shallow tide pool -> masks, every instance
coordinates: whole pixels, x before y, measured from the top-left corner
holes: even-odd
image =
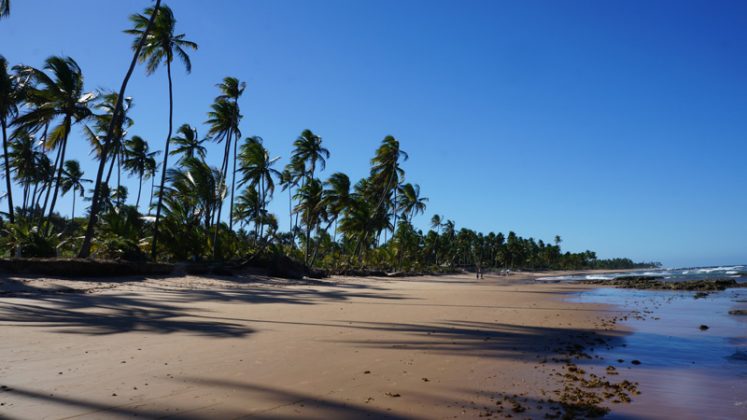
[[[635,313],[621,324],[632,328],[632,333],[624,338],[623,344],[610,349],[595,352],[620,371],[620,378],[639,382],[641,395],[635,396],[631,404],[617,404],[611,407],[613,411],[607,418],[614,419],[648,418],[709,419],[747,419],[747,316],[729,315],[730,310],[747,308],[747,289],[733,289],[710,294],[702,298],[695,298],[695,292],[677,292],[600,288],[580,293],[572,299],[577,302],[600,303],[614,305]],[[634,359],[640,361],[640,365],[631,364]]]

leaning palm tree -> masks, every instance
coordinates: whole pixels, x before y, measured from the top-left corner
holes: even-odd
[[[401,199],[399,201],[398,206],[403,218],[406,222],[411,222],[413,217],[424,212],[426,208],[426,204],[429,198],[420,196],[420,185],[407,183],[400,187],[400,195]]]
[[[156,18],[160,13],[151,13],[150,18],[146,26],[143,30],[129,66],[122,83],[118,95],[118,101],[115,107],[113,118],[105,136],[103,142],[103,157],[99,164],[93,194],[91,199],[92,203],[89,215],[89,220],[83,242],[78,257],[85,258],[90,255],[90,248],[93,237],[95,225],[100,207],[99,200],[102,194],[102,179],[105,166],[105,159],[111,146],[111,140],[114,130],[115,122],[117,122],[122,111],[122,101],[125,96],[125,91],[138,59],[152,28]],[[160,10],[161,0],[157,0],[153,9],[155,11]]]
[[[375,156],[371,161],[372,166],[370,177],[372,189],[379,196],[377,209],[383,209],[388,215],[391,209],[394,217],[394,221],[393,226],[396,226],[397,220],[396,204],[399,186],[404,177],[404,170],[399,166],[400,160],[408,160],[407,152],[401,151],[399,141],[392,136],[386,136],[383,140],[380,146],[376,151]]]
[[[125,168],[130,174],[137,175],[139,180],[137,197],[136,201],[135,208],[139,208],[143,179],[149,174],[148,170],[151,165],[150,161],[159,153],[158,151],[150,152],[148,143],[141,136],[134,136],[124,142],[124,160],[123,164]]]
[[[222,183],[226,183],[229,156],[233,135],[239,131],[238,123],[240,118],[238,115],[237,104],[233,101],[219,96],[211,106],[211,110],[208,114],[208,119],[205,123],[209,125],[208,135],[217,143],[224,143],[224,155],[220,169],[222,176]],[[221,205],[218,210],[216,223],[220,223],[221,213]]]
[[[179,155],[181,159],[198,157],[199,159],[204,160],[208,151],[203,145],[208,139],[200,139],[196,128],[193,127],[188,124],[182,124],[177,130],[178,135],[172,138],[171,141],[176,147],[169,153],[175,155]]]
[[[235,123],[237,128],[233,134],[233,165],[231,185],[230,207],[229,220],[229,229],[233,230],[233,213],[236,179],[237,150],[239,141],[241,134],[238,128],[239,122],[242,117],[240,111],[238,104],[238,100],[243,93],[246,87],[246,82],[240,82],[237,78],[231,77],[225,77],[222,83],[216,85],[221,91],[221,95],[217,98],[224,98],[234,102],[236,114],[235,117]],[[225,155],[226,165],[226,173],[228,168],[227,159]]]
[[[85,188],[83,184],[93,182],[92,180],[83,178],[84,173],[80,168],[80,163],[76,160],[67,160],[64,165],[64,175],[61,186],[63,195],[72,189],[73,193],[73,201],[72,206],[71,221],[74,221],[75,216],[76,198],[76,192],[79,192],[80,196],[83,197]]]
[[[59,191],[63,170],[69,135],[73,125],[90,117],[92,113],[87,104],[96,96],[92,93],[84,93],[84,88],[82,71],[76,62],[70,57],[58,57],[54,56],[46,59],[44,68],[50,75],[41,70],[30,67],[23,67],[22,72],[29,75],[35,84],[26,91],[27,100],[32,107],[27,113],[18,117],[14,122],[19,128],[28,132],[35,132],[53,121],[58,121],[45,140],[45,149],[58,149],[58,162],[56,179],[54,183],[54,190],[48,213],[48,219],[52,217]]]
[[[14,74],[9,73],[7,60],[0,54],[0,124],[2,127],[2,135],[5,171],[7,197],[8,199],[8,213],[10,222],[14,223],[14,213],[10,169],[8,157],[8,139],[7,128],[12,119],[17,115],[18,109],[17,105],[21,98],[22,85]],[[9,9],[9,0],[0,0],[0,16],[6,16]]]
[[[196,50],[198,47],[196,43],[186,40],[184,34],[175,34],[176,19],[170,7],[164,6],[145,9],[144,14],[134,14],[130,18],[134,25],[133,29],[125,30],[126,33],[134,35],[133,49],[137,51],[142,45],[142,52],[139,57],[139,61],[146,64],[146,72],[149,76],[156,71],[161,63],[165,63],[167,70],[169,98],[169,114],[168,133],[166,137],[162,167],[162,174],[158,197],[152,244],[152,257],[156,259],[157,251],[158,227],[168,166],[169,146],[173,128],[173,86],[171,72],[171,63],[177,55],[185,66],[187,73],[191,73],[191,61],[186,49]],[[151,28],[151,20],[155,14],[155,20]],[[144,44],[140,43],[145,40]]]

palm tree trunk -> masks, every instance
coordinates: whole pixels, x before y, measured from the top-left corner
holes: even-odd
[[[71,218],[71,222],[73,222],[75,217],[75,213],[76,195],[76,188],[73,188],[73,200]]]
[[[22,208],[23,210],[27,209],[30,191],[29,184],[24,182],[23,186],[23,190],[22,197],[23,197],[22,202]],[[36,190],[36,186],[39,184],[35,184],[34,190]]]
[[[8,213],[10,222],[14,224],[14,212],[12,196],[12,188],[10,170],[8,148],[6,125],[4,117],[1,121],[3,138],[3,149],[4,155],[5,173],[6,183],[8,202],[8,206],[9,210]]]
[[[293,240],[295,239],[294,235],[293,222],[292,199],[292,185],[289,184],[288,188],[289,194],[289,231],[291,234],[292,241]]]
[[[141,195],[143,177],[142,172],[139,177],[139,184],[137,197],[136,202],[136,208],[139,212],[139,203]]]
[[[234,205],[235,187],[236,165],[237,159],[238,137],[238,133],[237,133],[233,150],[233,167],[232,176],[231,195],[230,199],[229,222],[229,229],[233,232],[234,210]]]
[[[113,173],[114,163],[115,165],[115,159],[112,159],[110,164],[109,169],[107,173],[106,180],[105,178],[104,182],[106,185],[110,185],[110,179]],[[115,153],[118,153],[118,151],[115,151]]]
[[[50,206],[48,216],[48,220],[50,223],[54,210],[59,191],[61,180],[66,151],[67,142],[69,135],[71,127],[71,117],[67,117],[64,122],[65,126],[65,135],[62,142],[60,160],[59,164],[55,183],[54,192],[52,196],[52,200]],[[49,226],[51,229],[51,224]]]
[[[121,151],[120,151],[116,154],[117,170],[117,188],[119,189],[121,185]]]
[[[218,243],[219,239],[218,231],[220,227],[220,222],[223,204],[223,201],[221,196],[222,188],[226,184],[228,166],[229,166],[228,162],[230,151],[232,133],[230,129],[226,137],[226,145],[224,151],[224,156],[223,163],[221,167],[221,171],[222,175],[221,184],[219,184],[218,208],[215,226],[213,245],[213,259],[215,260],[217,256]]]
[[[169,153],[170,138],[171,138],[173,127],[173,87],[171,73],[171,62],[167,59],[167,70],[169,94],[169,117],[168,134],[166,140],[163,163],[162,174],[159,190],[156,212],[156,216],[154,224],[154,231],[152,247],[152,258],[155,262],[157,254],[157,248],[158,230],[163,197],[163,192],[166,180],[167,164]]]
[[[155,174],[152,174],[151,179],[151,186],[148,211],[150,214],[151,207],[152,209],[155,181]]]
[[[83,242],[78,256],[81,258],[87,258],[90,254],[90,248],[95,225],[100,207],[101,183],[105,166],[106,156],[111,146],[111,140],[115,126],[122,112],[123,102],[127,85],[133,72],[146,38],[160,9],[161,0],[157,0],[147,26],[140,39],[120,89],[114,111],[106,135],[102,152],[102,158],[97,173],[88,224]]]
[[[47,188],[43,205],[41,211],[40,217],[43,219],[43,217],[46,212],[47,207],[52,189],[52,183],[54,178],[47,180],[45,187]],[[54,163],[53,168],[57,168],[58,165],[60,165],[60,159],[62,148],[58,148],[56,158]],[[39,220],[39,227],[41,227],[42,220]]]

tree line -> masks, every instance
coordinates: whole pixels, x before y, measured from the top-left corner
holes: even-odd
[[[7,212],[3,212],[1,240],[6,256],[33,257],[73,256],[135,260],[204,261],[236,260],[263,254],[291,256],[309,266],[338,270],[357,266],[393,270],[454,269],[460,267],[488,267],[541,269],[628,268],[638,266],[629,259],[599,260],[593,252],[562,253],[558,236],[553,244],[522,238],[513,233],[483,234],[464,228],[457,230],[454,222],[435,215],[427,232],[414,228],[413,219],[425,212],[429,198],[422,196],[419,184],[406,182],[403,164],[409,157],[395,137],[386,135],[374,152],[368,176],[355,182],[342,172],[323,175],[331,154],[318,134],[306,128],[294,141],[290,161],[282,168],[261,137],[242,135],[241,99],[247,84],[232,76],[226,77],[216,85],[216,97],[208,107],[204,136],[189,122],[174,126],[172,65],[178,64],[191,72],[191,55],[199,46],[177,31],[174,11],[157,0],[154,6],[130,16],[133,56],[119,90],[85,91],[83,71],[72,57],[50,56],[41,68],[24,65],[11,66],[0,54],[0,117]],[[148,76],[165,69],[168,83],[169,107],[166,136],[161,150],[155,150],[145,138],[132,134],[135,123],[128,114],[135,101],[126,95],[126,88],[138,63],[143,65]],[[86,142],[98,163],[94,179],[86,178],[77,160],[67,158],[69,141]],[[279,231],[278,216],[267,211],[269,201],[287,192],[289,231]],[[212,166],[206,161],[208,141],[223,146],[220,167]],[[72,211],[69,219],[56,211],[59,197],[72,195]],[[122,185],[122,177],[134,177],[139,182],[135,195]],[[10,0],[0,0],[0,19],[10,15]],[[81,127],[82,138],[70,138],[73,127]],[[76,217],[79,201],[89,205]],[[13,184],[19,186],[20,196],[13,196]]]

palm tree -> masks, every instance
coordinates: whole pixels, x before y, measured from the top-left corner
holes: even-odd
[[[301,215],[305,228],[305,263],[309,265],[310,259],[311,231],[318,226],[326,214],[322,202],[323,184],[318,178],[309,178],[303,186],[297,191],[296,198],[298,203],[294,210]]]
[[[14,133],[10,146],[10,151],[4,155],[5,161],[6,176],[10,181],[10,173],[14,172],[16,180],[23,186],[22,203],[21,207],[23,211],[27,208],[31,186],[40,184],[45,181],[38,179],[39,171],[39,156],[44,154],[38,151],[36,145],[36,140],[33,135],[19,130]],[[36,194],[34,193],[31,202]]]
[[[407,153],[401,150],[399,142],[392,136],[386,136],[377,150],[374,157],[371,161],[372,166],[370,176],[371,184],[371,188],[378,197],[378,204],[376,211],[383,210],[388,220],[390,210],[395,210],[397,200],[397,194],[400,184],[404,178],[404,171],[399,165],[400,159],[405,160],[409,159]],[[392,211],[394,218],[394,222],[391,226],[396,226],[397,218],[397,211]]]
[[[221,176],[219,170],[211,167],[203,161],[196,158],[185,158],[180,168],[169,169],[167,174],[169,183],[168,191],[169,201],[169,208],[174,207],[173,204],[179,202],[179,207],[183,205],[194,214],[197,220],[204,220],[206,230],[210,228],[212,216],[217,208],[220,201],[225,195],[225,189],[220,180]]]
[[[217,85],[223,94],[218,97],[233,101],[236,113],[235,118],[236,129],[233,134],[233,164],[231,190],[229,218],[229,229],[233,230],[233,213],[236,178],[237,151],[239,139],[241,135],[238,129],[239,122],[242,117],[240,111],[238,104],[238,99],[243,93],[246,87],[246,82],[240,82],[237,78],[231,77],[225,77],[223,82]],[[228,168],[227,155],[223,157],[226,162],[226,172]],[[230,138],[227,141],[227,149],[230,148]]]
[[[299,186],[305,174],[305,166],[304,162],[296,158],[292,158],[290,163],[286,165],[286,166],[281,174],[280,180],[283,190],[288,190],[289,198],[289,231],[291,235],[291,242],[295,245],[295,238],[298,222],[298,214],[296,214],[295,223],[293,217],[293,188]]]
[[[149,152],[149,144],[141,136],[134,136],[124,142],[124,160],[123,164],[130,174],[138,175],[139,183],[135,208],[139,208],[139,203],[141,195],[142,186],[142,182],[148,173],[148,169],[154,165],[150,162],[155,162],[155,158],[159,151]]]
[[[51,73],[51,77],[41,70],[26,66],[22,71],[30,76],[34,82],[34,86],[30,87],[26,93],[27,101],[33,107],[27,113],[17,118],[14,123],[20,129],[30,132],[35,132],[56,119],[62,119],[51,131],[45,141],[45,148],[50,149],[58,149],[59,156],[54,191],[47,218],[51,219],[55,206],[62,176],[69,134],[73,125],[90,117],[92,113],[88,106],[89,102],[96,96],[92,93],[83,93],[83,73],[76,62],[71,57],[58,57],[54,56],[46,59],[44,69]]]
[[[259,194],[255,188],[248,187],[243,190],[238,197],[234,211],[234,218],[239,221],[241,228],[249,221],[257,221],[259,218],[259,209],[261,208]]]
[[[145,177],[151,179],[151,186],[149,199],[148,206],[148,214],[152,210],[153,204],[153,199],[155,188],[155,180],[159,165],[154,158],[149,158],[146,162],[146,173]],[[156,152],[160,154],[160,150]]]
[[[6,17],[9,16],[10,12],[10,0],[0,0],[0,18]]]
[[[327,212],[330,217],[329,224],[325,230],[328,230],[331,223],[335,222],[335,230],[333,236],[333,241],[336,241],[337,225],[337,221],[342,213],[347,209],[352,199],[350,193],[351,183],[349,178],[345,173],[338,172],[331,175],[325,183],[326,188],[323,193],[323,200],[322,204],[327,207]]]
[[[119,102],[118,94],[114,92],[99,92],[100,101],[93,108],[103,111],[101,114],[93,115],[94,122],[92,127],[88,125],[84,125],[84,133],[92,147],[92,149],[99,159],[102,159],[104,146],[103,141],[107,133],[108,128],[112,123],[116,107]],[[118,117],[117,122],[114,126],[110,144],[110,153],[106,154],[111,157],[111,162],[105,183],[109,183],[113,170],[115,164],[117,164],[118,171],[117,176],[117,185],[120,186],[121,170],[121,163],[125,152],[123,142],[128,130],[134,123],[132,119],[127,116],[127,112],[131,109],[133,101],[131,97],[126,97],[121,103],[121,109]]]
[[[238,115],[237,104],[233,101],[219,96],[211,106],[211,110],[208,114],[208,120],[205,122],[210,126],[208,134],[215,142],[219,143],[224,142],[224,154],[220,170],[222,178],[221,182],[226,183],[228,165],[228,161],[230,154],[230,148],[232,140],[232,136],[239,131],[238,122],[240,118]],[[222,209],[222,205],[218,208],[216,225],[220,223]]]
[[[180,160],[186,158],[193,158],[198,157],[202,160],[206,159],[207,150],[203,145],[208,139],[200,139],[196,128],[192,127],[188,124],[182,124],[177,130],[178,136],[172,137],[171,142],[175,145],[175,149],[169,153],[173,155],[181,155]]]
[[[436,214],[432,216],[431,221],[431,227],[437,231],[440,235],[440,229],[442,225],[442,216],[437,214]]]
[[[6,187],[8,202],[8,213],[10,222],[14,224],[14,211],[10,170],[8,156],[8,141],[7,128],[10,122],[17,114],[18,110],[17,106],[21,96],[21,84],[16,76],[8,72],[8,63],[4,56],[0,55],[0,124],[2,128],[4,161],[5,169]],[[9,0],[0,0],[0,17],[5,16],[9,13]]]
[[[259,207],[256,215],[261,215],[265,214],[267,202],[274,192],[275,186],[273,178],[280,177],[281,173],[272,167],[276,163],[279,158],[270,158],[269,152],[263,145],[263,140],[259,137],[255,136],[247,138],[241,148],[238,159],[240,163],[239,170],[241,177],[239,184],[241,186],[248,183],[250,187],[256,189],[258,193],[258,201]],[[259,228],[258,237],[262,236],[262,223],[255,223],[255,228]]]
[[[67,160],[64,165],[64,176],[62,180],[62,189],[63,195],[72,189],[73,193],[73,200],[71,217],[71,221],[74,221],[75,216],[76,192],[79,192],[81,197],[83,197],[85,188],[83,184],[93,182],[92,180],[83,178],[84,173],[80,168],[80,163],[76,160]]]
[[[156,258],[157,250],[158,227],[168,166],[169,146],[173,128],[173,86],[171,74],[171,64],[176,54],[184,64],[187,72],[191,73],[191,61],[186,49],[197,50],[197,44],[191,41],[186,40],[184,34],[175,35],[176,20],[172,11],[169,7],[164,5],[159,7],[147,8],[143,14],[133,14],[130,18],[135,27],[124,32],[134,35],[133,49],[138,50],[142,45],[142,52],[139,57],[139,61],[146,64],[146,74],[151,75],[156,71],[162,62],[166,64],[167,70],[169,98],[169,116],[168,133],[166,137],[162,169],[162,176],[159,190],[152,246],[152,258]],[[151,20],[155,14],[155,20],[151,26]],[[140,43],[145,40],[144,44]]]
[[[89,255],[94,232],[94,228],[100,207],[99,200],[102,194],[101,187],[101,183],[105,166],[105,159],[111,146],[111,140],[114,130],[115,122],[117,122],[122,111],[122,102],[125,96],[125,91],[143,47],[153,27],[156,17],[160,14],[156,12],[151,14],[147,24],[143,30],[129,66],[122,83],[118,95],[118,101],[115,107],[114,114],[106,135],[103,142],[104,146],[102,152],[103,157],[100,161],[92,197],[92,203],[89,216],[89,220],[79,254],[79,258],[87,258]],[[155,11],[160,10],[161,0],[157,0],[153,9]]]
[[[322,170],[326,167],[326,160],[330,155],[330,151],[322,146],[322,138],[313,133],[311,130],[306,129],[301,134],[294,142],[294,150],[292,156],[292,161],[302,162],[308,170],[307,175],[309,179],[314,178],[315,174],[315,170],[318,163]]]
[[[420,186],[417,184],[406,183],[400,189],[401,197],[398,204],[399,210],[401,211],[403,219],[408,222],[411,222],[413,217],[424,212],[426,208],[426,204],[429,198],[420,196]]]

